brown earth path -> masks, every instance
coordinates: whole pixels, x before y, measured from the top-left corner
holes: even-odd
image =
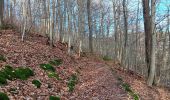
[[[117,75],[111,71],[111,70],[108,65],[104,64],[103,62],[91,60],[84,59],[84,60],[78,62],[82,64],[79,65],[80,70],[79,81],[75,90],[75,92],[77,95],[73,98],[70,100],[127,100],[129,97],[127,93],[121,88],[120,84],[118,84]]]

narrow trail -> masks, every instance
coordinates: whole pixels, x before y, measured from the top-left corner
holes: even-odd
[[[89,61],[85,60],[86,61],[80,61],[81,63],[80,67],[81,69],[79,78],[79,82],[77,85],[76,90],[76,94],[77,94],[72,100],[107,100],[126,100],[128,97],[127,93],[119,86],[118,81],[116,77],[116,74],[115,76],[107,65],[100,62]]]

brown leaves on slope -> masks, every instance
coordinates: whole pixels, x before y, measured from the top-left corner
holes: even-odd
[[[67,81],[70,76],[75,72],[74,69],[74,63],[71,62],[71,58],[65,53],[67,51],[62,51],[58,48],[51,48],[47,45],[45,45],[45,42],[43,37],[30,37],[23,42],[21,40],[19,35],[12,31],[4,31],[6,32],[2,32],[2,34],[0,37],[0,53],[6,56],[7,60],[6,62],[0,63],[0,67],[4,66],[8,64],[14,67],[24,66],[29,67],[34,70],[35,74],[36,75],[32,77],[25,81],[17,80],[8,82],[8,84],[9,85],[0,87],[0,91],[3,92],[7,93],[11,99],[12,100],[19,100],[28,99],[32,100],[34,98],[42,100],[48,100],[49,95],[60,96],[63,98],[65,97],[63,96],[68,94],[67,85]],[[63,80],[57,80],[53,78],[49,78],[44,70],[40,69],[39,65],[43,63],[49,63],[47,62],[56,58],[59,58],[63,60],[63,64],[57,67],[56,66],[56,71],[59,75],[59,77]],[[35,79],[36,79],[40,80],[42,84],[41,88],[37,89],[31,82]],[[10,88],[17,88],[18,94],[14,94],[10,93]],[[65,47],[61,47],[59,48],[63,48]]]

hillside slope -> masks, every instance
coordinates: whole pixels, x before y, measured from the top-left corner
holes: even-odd
[[[0,55],[4,55],[6,57],[6,61],[0,61],[0,69],[3,69],[5,65],[9,65],[15,68],[21,67],[29,67],[34,71],[35,75],[31,77],[27,80],[23,80],[17,79],[12,81],[8,80],[8,84],[0,87],[0,91],[7,94],[11,100],[49,100],[49,96],[59,96],[63,100],[123,100],[134,99],[133,95],[126,90],[123,84],[129,84],[134,94],[137,94],[141,100],[170,100],[170,96],[168,93],[168,91],[160,88],[151,88],[146,85],[143,79],[140,79],[134,75],[129,74],[131,73],[126,73],[119,69],[119,66],[113,63],[109,63],[97,58],[93,57],[86,57],[76,58],[72,57],[67,54],[67,48],[61,43],[57,43],[55,48],[50,48],[46,43],[46,38],[38,35],[29,35],[25,40],[27,41],[22,42],[19,33],[10,30],[0,31]],[[55,71],[60,79],[50,78],[47,74],[47,72],[40,68],[40,64],[48,63],[49,61],[55,59],[62,59],[62,64],[55,67]],[[79,79],[74,82],[76,84],[74,90],[71,92],[68,87],[69,82],[72,75],[77,75],[75,76]],[[42,84],[40,88],[36,88],[32,83],[34,79],[39,80]],[[15,88],[16,89],[15,93],[10,90]]]

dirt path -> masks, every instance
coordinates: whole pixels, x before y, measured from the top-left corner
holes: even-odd
[[[112,73],[112,72],[108,66],[104,64],[99,62],[89,61],[81,61],[81,65],[79,65],[81,69],[79,78],[79,82],[77,85],[76,90],[75,90],[77,95],[73,98],[71,99],[74,100],[109,100],[125,100],[128,98],[127,93],[122,90],[118,83],[117,79],[116,78]]]

